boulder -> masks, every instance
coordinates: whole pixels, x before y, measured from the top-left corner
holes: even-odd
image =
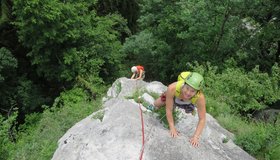
[[[58,146],[52,158],[54,160],[125,160],[140,159],[142,153],[142,159],[149,160],[195,160],[199,159],[208,160],[251,160],[255,159],[239,147],[232,142],[234,135],[229,132],[225,129],[221,127],[218,123],[211,115],[207,114],[207,122],[200,140],[200,144],[197,149],[190,145],[189,140],[195,129],[198,121],[198,117],[179,110],[179,120],[176,126],[181,135],[177,138],[172,138],[169,133],[169,130],[159,121],[166,116],[161,117],[153,112],[144,112],[140,109],[143,108],[142,104],[134,101],[132,97],[137,93],[147,96],[146,94],[155,93],[159,95],[166,90],[166,86],[158,82],[152,82],[148,83],[141,80],[132,80],[125,78],[118,78],[108,91],[103,103],[103,109],[90,115],[70,128],[58,142]],[[143,116],[143,124],[140,118]]]

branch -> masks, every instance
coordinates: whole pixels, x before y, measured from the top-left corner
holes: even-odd
[[[218,49],[222,38],[224,34],[224,31],[225,25],[228,20],[230,14],[228,5],[226,11],[225,9],[224,17],[220,30],[220,35],[219,33],[218,40],[213,44],[217,44],[212,48],[214,48],[213,51],[213,53],[216,53]]]

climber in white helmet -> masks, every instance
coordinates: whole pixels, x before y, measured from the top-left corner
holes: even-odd
[[[140,65],[136,65],[138,66],[134,66],[131,68],[131,72],[133,73],[131,77],[131,79],[136,79],[136,80],[140,79],[144,79],[145,75],[144,67]]]

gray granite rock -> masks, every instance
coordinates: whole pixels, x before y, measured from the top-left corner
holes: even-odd
[[[191,160],[251,160],[255,159],[231,141],[235,136],[220,126],[217,122],[211,115],[207,114],[207,123],[200,140],[200,145],[197,149],[190,145],[189,140],[194,131],[199,118],[190,114],[186,114],[179,110],[179,115],[180,119],[176,126],[181,135],[177,138],[171,138],[168,129],[164,128],[159,119],[164,117],[158,117],[155,113],[142,112],[140,104],[131,99],[125,98],[133,96],[135,92],[140,90],[145,91],[149,94],[151,92],[161,94],[167,87],[159,82],[154,82],[148,83],[141,80],[132,80],[125,78],[120,78],[114,82],[112,86],[108,91],[103,104],[104,109],[97,112],[93,113],[81,121],[77,123],[66,132],[64,136],[60,138],[57,149],[52,158],[54,160],[128,160],[139,159],[142,147],[144,148],[143,153],[143,160]],[[144,147],[142,145],[142,136],[141,114],[143,115],[144,125]]]

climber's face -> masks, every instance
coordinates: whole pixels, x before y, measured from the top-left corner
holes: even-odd
[[[182,91],[181,94],[182,98],[186,100],[190,100],[197,92],[197,90],[196,90],[190,86],[186,84],[182,87]]]

